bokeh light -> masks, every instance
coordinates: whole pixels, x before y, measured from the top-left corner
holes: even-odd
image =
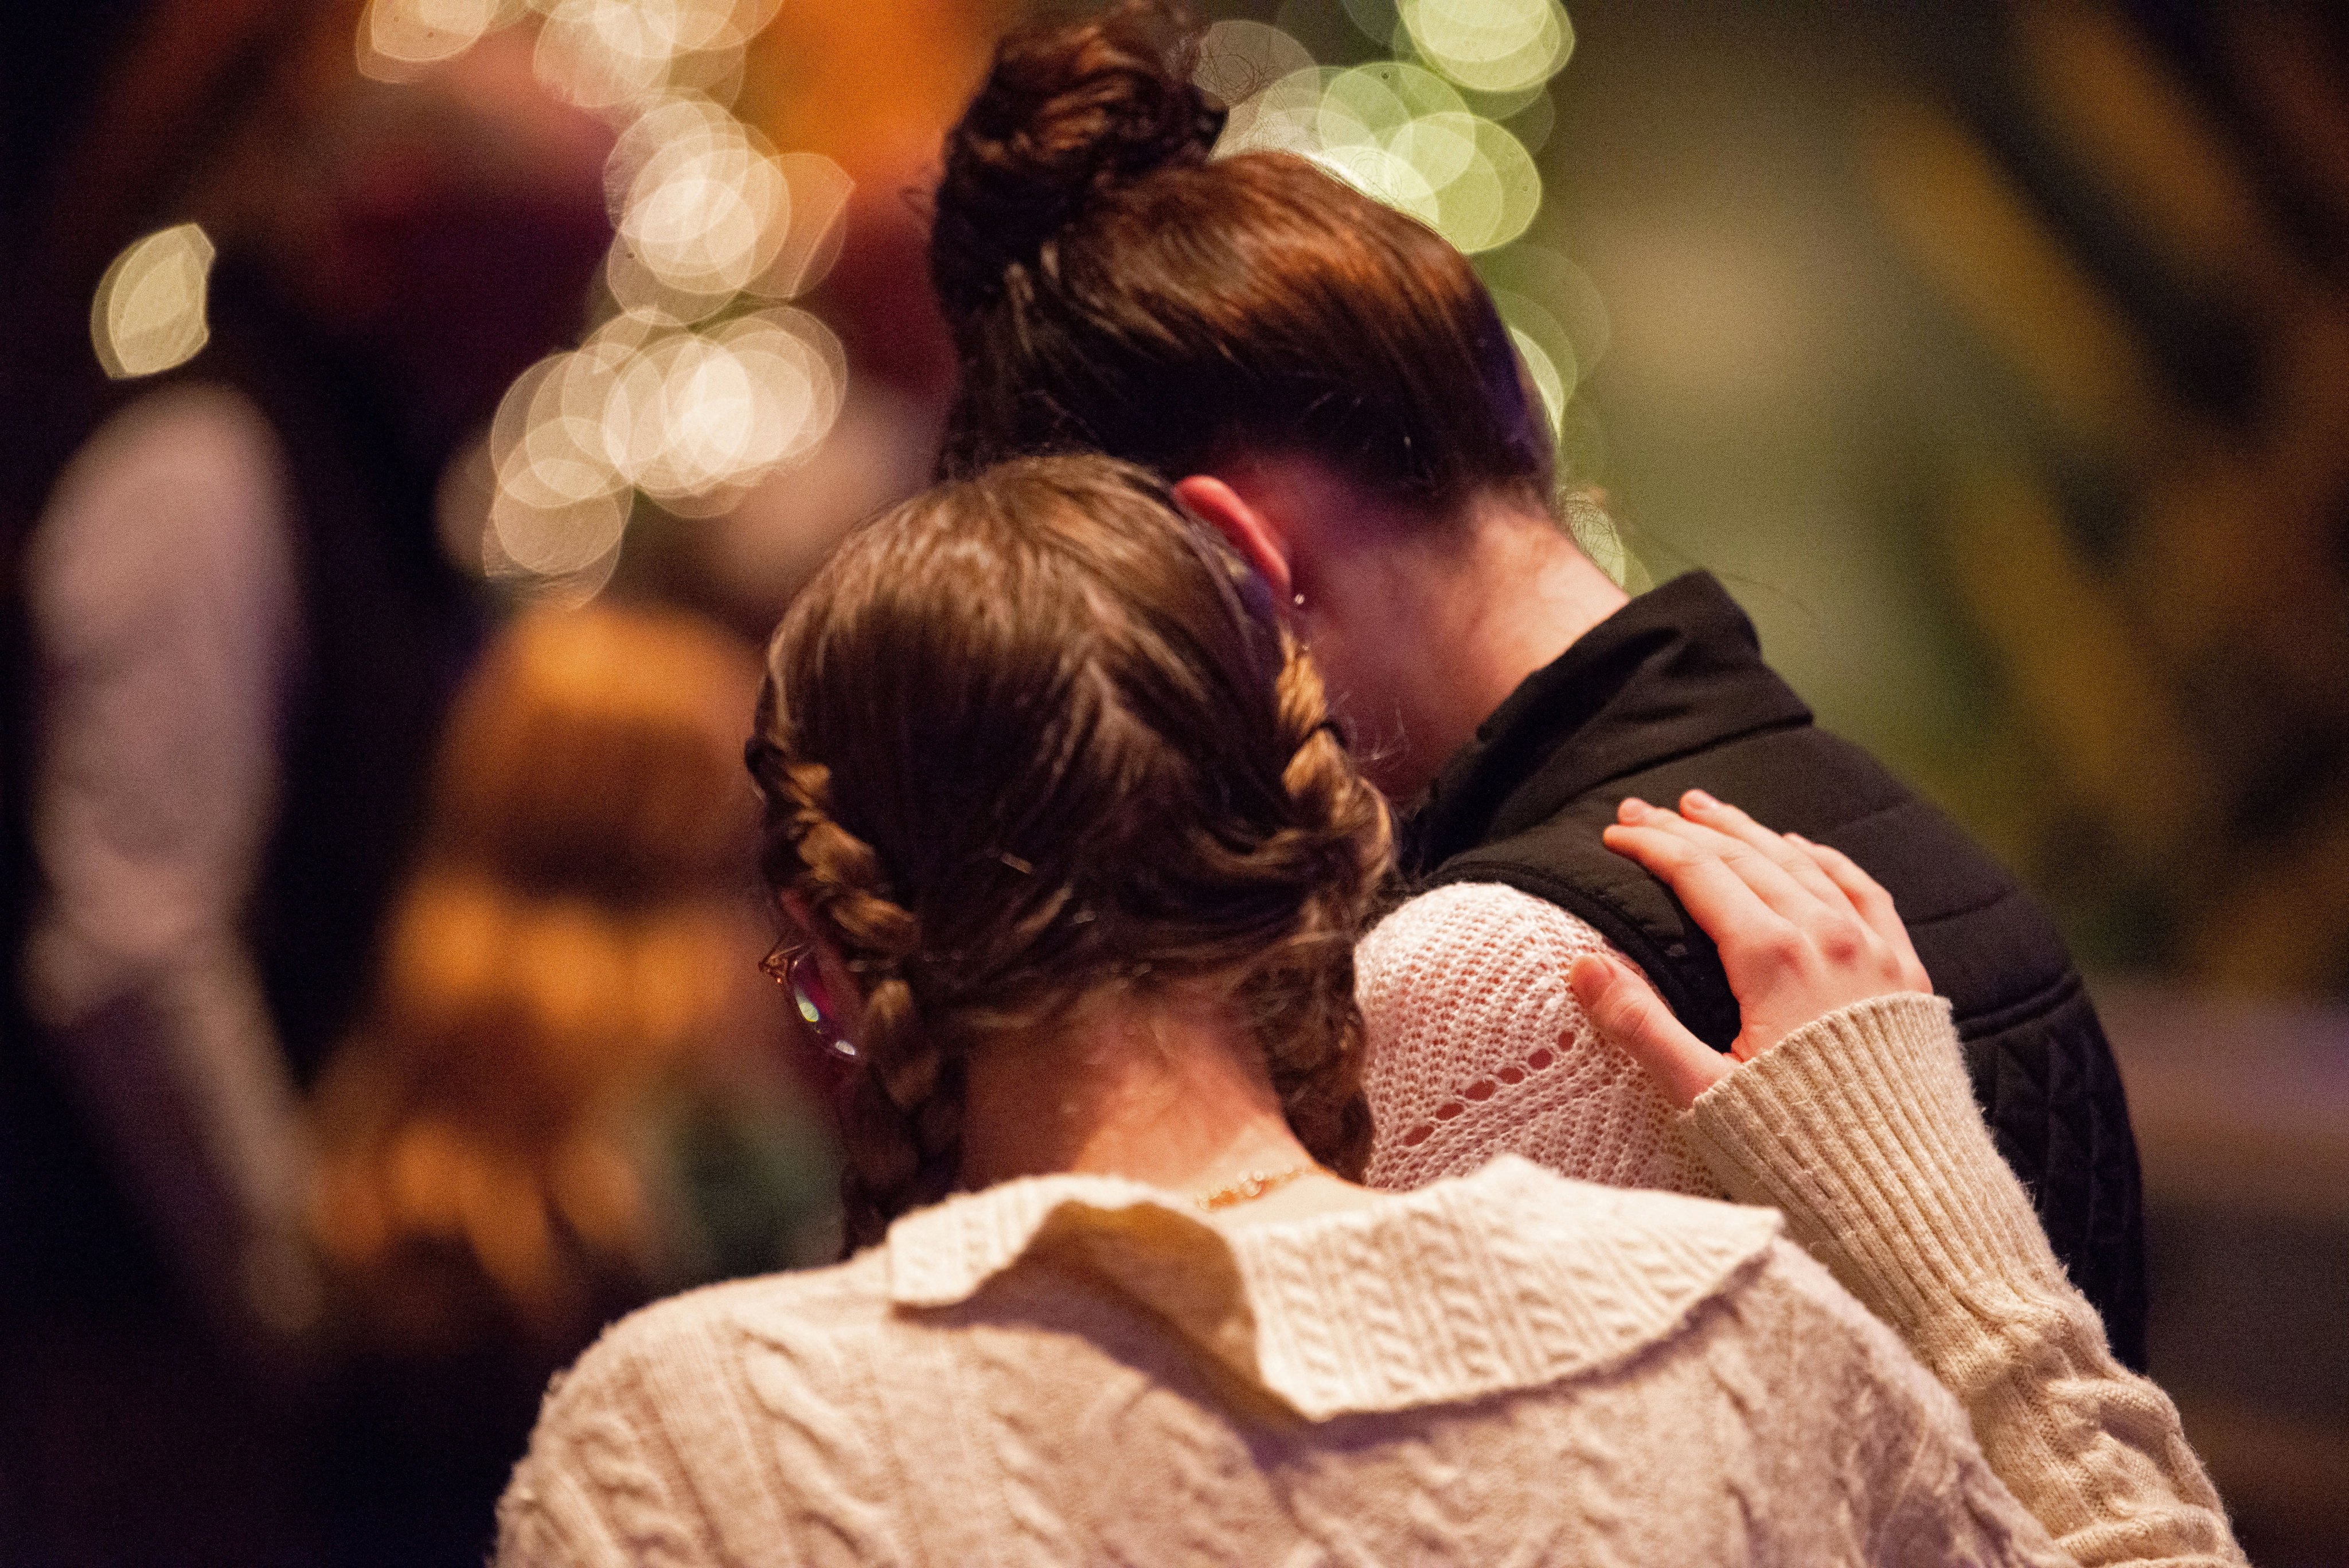
[[[1571,332],[1547,306],[1539,300],[1488,281],[1488,290],[1543,396],[1554,431],[1561,425],[1568,402],[1577,390],[1584,369]]]
[[[773,306],[732,317],[707,330],[679,330],[659,317],[627,312],[606,323],[577,348],[542,359],[512,384],[492,424],[486,452],[495,486],[485,521],[498,548],[490,567],[572,576],[617,545],[637,490],[680,516],[722,512],[759,480],[809,456],[832,430],[846,389],[846,357],[836,337],[817,317],[792,306]]]
[[[1559,369],[1551,356],[1537,340],[1522,329],[1511,327],[1509,330],[1512,343],[1542,400],[1546,415],[1554,433],[1558,428],[1566,403],[1571,393],[1573,383]]]
[[[849,199],[855,182],[837,162],[817,152],[794,151],[781,155],[775,161],[789,190],[790,221],[781,232],[772,265],[749,285],[750,292],[779,300],[795,297],[820,285],[837,259],[843,240]]]
[[[1309,49],[1274,26],[1249,20],[1226,20],[1213,25],[1203,35],[1195,80],[1238,114],[1241,107],[1275,84],[1294,75],[1313,70],[1317,64]]]
[[[742,47],[772,17],[780,0],[531,0],[546,17],[538,40],[537,68],[543,79],[572,101],[594,109],[620,110],[639,107],[669,92],[698,91],[714,99],[729,99],[740,82]]]
[[[607,169],[607,192],[618,239],[607,274],[616,297],[627,308],[666,307],[683,320],[698,319],[747,288],[774,263],[791,220],[791,187],[764,139],[715,102],[688,96],[663,103],[639,117],[619,138]]]
[[[108,375],[116,379],[147,376],[171,369],[193,357],[209,339],[206,291],[215,247],[199,224],[181,223],[145,236],[126,248],[107,268],[94,294],[91,318],[93,349]]]
[[[519,18],[522,0],[369,0],[357,32],[357,63],[361,73],[378,80],[402,80],[419,67],[459,56],[489,33]]]
[[[1226,22],[1209,29],[1203,44],[1198,80],[1233,106],[1217,154],[1260,149],[1288,151],[1312,159],[1374,199],[1416,216],[1464,253],[1476,254],[1506,245],[1524,234],[1539,209],[1543,188],[1529,151],[1504,125],[1474,109],[1455,85],[1424,66],[1406,60],[1381,60],[1345,69],[1318,66],[1297,40],[1260,23]]]
[[[491,532],[506,561],[528,573],[549,577],[574,576],[616,551],[625,528],[628,508],[621,498],[610,493],[558,507],[542,508],[519,502],[511,492],[502,492],[491,507]]]
[[[540,360],[509,387],[481,448],[442,490],[440,527],[450,554],[524,599],[581,604],[609,581],[641,496],[677,518],[723,514],[761,481],[809,457],[831,432],[847,391],[846,358],[837,337],[812,314],[782,304],[820,284],[838,254],[853,181],[834,161],[809,151],[780,152],[731,110],[748,42],[773,16],[779,0],[372,0],[360,50],[400,68],[451,57],[485,32],[534,10],[542,15],[533,67],[551,90],[618,126],[604,184],[616,234],[604,265],[598,322],[577,348]]]
[[[1398,16],[1418,53],[1434,68],[1464,88],[1488,93],[1511,94],[1539,87],[1564,67],[1575,43],[1571,24],[1558,0],[1399,0]]]

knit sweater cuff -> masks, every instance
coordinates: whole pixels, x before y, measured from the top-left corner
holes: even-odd
[[[2068,1288],[2022,1187],[1999,1156],[1972,1100],[1946,1000],[1905,992],[1847,1006],[1797,1031],[1700,1096],[1683,1119],[1691,1137],[1733,1198],[1781,1209],[1795,1236],[1872,1311],[1906,1332],[1957,1300],[1995,1318],[2023,1299]]]

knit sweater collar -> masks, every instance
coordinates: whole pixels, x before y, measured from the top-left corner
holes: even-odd
[[[1405,871],[1421,876],[1464,850],[1501,838],[1549,818],[1561,805],[1614,779],[1754,731],[1809,722],[1813,715],[1794,691],[1762,662],[1758,636],[1742,610],[1711,574],[1692,571],[1634,598],[1519,684],[1447,763],[1411,815],[1404,837]]]
[[[1781,1229],[1776,1213],[1570,1181],[1506,1155],[1470,1177],[1447,1180],[1361,1209],[1222,1230],[1179,1196],[1110,1177],[1059,1176],[1012,1181],[904,1217],[885,1240],[888,1300],[904,1313],[979,1306],[989,1281],[1026,1266],[1070,1269],[1149,1308],[1240,1385],[1309,1420],[1476,1399],[1603,1370],[1668,1337],[1757,1258]]]

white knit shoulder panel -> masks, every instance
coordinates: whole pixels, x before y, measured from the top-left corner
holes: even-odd
[[[1599,1036],[1570,992],[1566,974],[1577,956],[1612,951],[1597,929],[1554,905],[1503,885],[1463,884],[1440,888],[1408,901],[1375,928],[1357,947],[1357,995],[1369,1024],[1367,1088],[1378,1131],[1366,1180],[1376,1187],[1408,1188],[1474,1170],[1499,1153],[1516,1153],[1570,1178],[1717,1197],[1721,1189],[1676,1124],[1672,1110],[1631,1060]]]

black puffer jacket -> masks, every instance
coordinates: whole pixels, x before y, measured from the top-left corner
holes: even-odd
[[[1890,891],[1937,989],[1952,1002],[1972,1084],[2002,1153],[2032,1193],[2056,1254],[2104,1317],[2116,1354],[2131,1367],[2144,1367],[2145,1302],[2138,1164],[2120,1076],[2090,1001],[2052,921],[2013,878],[1934,807],[1910,792],[1863,751],[1817,728],[1807,707],[1764,664],[1752,624],[1710,576],[1687,575],[1632,601],[1522,684],[1449,763],[1409,826],[1405,865],[1416,888],[1475,881],[1505,884],[1557,904],[1588,922],[1643,969],[1692,1031],[1723,1050],[1739,1031],[1739,1013],[1713,945],[1661,883],[1604,846],[1599,835],[1627,794],[1668,805],[1693,786],[1736,804],[1770,826],[1799,833],[1847,852]]]

